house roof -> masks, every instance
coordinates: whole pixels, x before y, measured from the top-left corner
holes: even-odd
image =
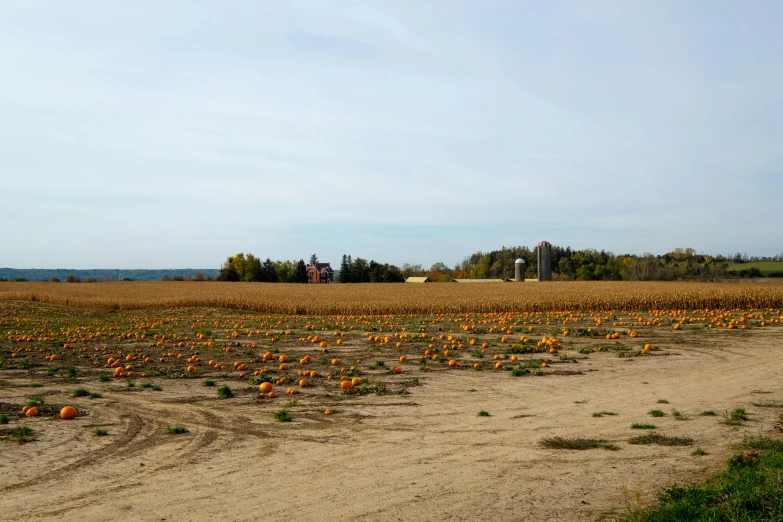
[[[317,262],[314,267],[314,268],[320,272],[321,271],[325,268],[329,270],[329,271],[333,271],[330,265],[330,263],[325,263]],[[313,264],[308,264],[307,269],[313,268]]]
[[[503,279],[454,279],[450,282],[465,283],[499,283],[506,281]]]
[[[428,277],[408,277],[405,282],[408,283],[427,283],[431,282],[430,278]]]

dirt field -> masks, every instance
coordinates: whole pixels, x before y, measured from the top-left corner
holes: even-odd
[[[0,302],[0,410],[11,417],[0,433],[23,424],[33,428],[33,441],[0,443],[0,517],[4,520],[246,520],[269,519],[333,520],[612,520],[638,504],[653,503],[658,487],[705,478],[722,466],[744,434],[780,435],[773,427],[783,410],[783,335],[778,310],[763,312],[726,311],[724,317],[682,322],[679,317],[632,313],[604,315],[602,323],[588,314],[566,320],[546,314],[484,316],[284,317],[212,310],[107,313],[31,303]],[[545,450],[539,441],[553,436],[603,438],[619,449]],[[630,429],[633,423],[655,423],[655,433],[693,438],[689,446],[633,445],[628,439],[652,430]],[[340,376],[355,374],[380,394],[341,394]],[[273,399],[259,397],[257,383],[263,370],[275,382],[288,376]],[[98,380],[115,373],[109,358],[123,359],[134,353],[132,376]],[[723,412],[745,407],[750,419],[735,426],[723,424]],[[20,408],[34,396],[43,400],[40,417],[22,417]],[[235,398],[219,399],[215,388],[202,386],[205,378],[232,387]],[[71,422],[55,416],[64,404],[74,405],[81,414]],[[274,413],[285,407],[294,421],[277,422]],[[301,369],[318,373],[299,388]],[[541,338],[559,333],[557,342],[538,346]],[[101,397],[72,397],[80,387]],[[170,436],[168,427],[185,426],[189,432]],[[281,354],[291,357],[286,369],[279,368]],[[312,339],[315,334],[329,342],[326,349]],[[657,408],[666,414],[655,419],[647,413]],[[93,436],[95,428],[106,429],[108,436]],[[263,361],[263,353],[274,350],[274,359]],[[692,312],[687,317],[710,317],[706,312]],[[648,343],[655,347],[646,354],[639,350]],[[620,339],[604,338],[616,330]],[[699,415],[709,409],[717,416]]]

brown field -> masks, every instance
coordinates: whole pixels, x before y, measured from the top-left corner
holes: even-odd
[[[783,306],[783,284],[695,283],[669,282],[595,282],[507,283],[464,285],[458,283],[400,284],[312,285],[248,283],[172,282],[95,283],[88,284],[42,283],[5,283],[0,283],[0,300],[26,300],[81,307],[109,309],[123,309],[189,307],[211,307],[288,314],[346,314],[500,312],[519,312],[561,310],[629,310],[727,308],[778,308]]]
[[[659,487],[705,478],[723,466],[745,434],[780,437],[773,427],[783,410],[781,286],[775,285],[567,283],[540,285],[346,285],[320,286],[177,283],[60,284],[0,283],[0,411],[9,421],[0,425],[0,518],[4,520],[252,520],[256,519],[349,520],[613,520],[635,507],[653,502]],[[548,449],[541,442],[550,437],[599,439],[614,449]],[[630,438],[648,432],[694,439],[690,446],[629,445]],[[726,425],[724,412],[744,407],[749,420]],[[40,416],[25,417],[20,410],[30,400],[40,400]],[[58,413],[66,403],[80,411],[75,421],[59,420]],[[277,397],[260,396],[259,383],[271,382]],[[33,429],[25,442],[11,432],[22,425]],[[231,387],[234,398],[218,398],[220,385]],[[275,414],[285,408],[293,421],[279,422]],[[359,379],[353,388],[341,390],[342,379]],[[656,429],[631,429],[633,423],[652,423]],[[341,311],[343,315],[314,315],[314,310]],[[169,435],[168,428],[185,426],[187,433]]]

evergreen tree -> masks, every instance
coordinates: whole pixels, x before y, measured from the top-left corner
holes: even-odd
[[[347,283],[351,282],[350,279],[350,267],[347,256],[344,254],[342,257],[340,268],[339,283]]]
[[[294,274],[294,283],[308,283],[308,275],[307,268],[303,260],[300,259],[298,263],[296,264]]]
[[[267,258],[265,262],[262,264],[260,272],[260,282],[278,282],[278,275],[273,262],[268,258]]]
[[[316,254],[312,254],[310,257],[309,264],[313,266],[315,266],[318,262],[318,258]]]

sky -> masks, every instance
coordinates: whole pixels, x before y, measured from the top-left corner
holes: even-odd
[[[103,0],[4,0],[0,5],[0,266],[20,268],[218,268],[227,256],[242,252],[273,259],[308,259],[312,253],[338,267],[342,254],[396,264],[456,264],[471,253],[540,242],[623,253],[663,253],[686,246],[703,253],[773,255],[783,251],[783,1],[601,1],[405,0],[317,1],[215,0],[107,2]]]

